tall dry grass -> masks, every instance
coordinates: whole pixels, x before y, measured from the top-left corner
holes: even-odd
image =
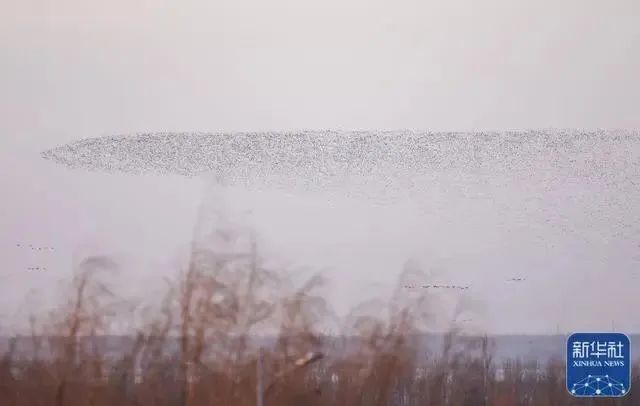
[[[108,287],[108,258],[90,258],[81,264],[72,283],[72,296],[43,322],[32,316],[30,337],[14,337],[0,362],[0,405],[98,406],[103,405],[257,405],[258,362],[261,366],[263,405],[563,405],[586,404],[570,397],[564,387],[563,360],[542,365],[528,365],[516,360],[497,366],[489,337],[461,337],[455,329],[444,336],[441,353],[426,355],[422,341],[436,304],[429,300],[426,291],[409,293],[401,288],[414,271],[405,271],[388,305],[382,309],[365,302],[343,319],[337,318],[319,292],[325,281],[316,275],[300,286],[293,286],[286,272],[266,269],[258,257],[254,246],[244,255],[225,255],[208,250],[194,249],[188,264],[170,284],[161,306],[152,313],[121,302]],[[145,321],[125,336],[113,328],[133,311],[143,312]],[[632,393],[622,400],[592,401],[588,404],[640,404],[640,398]],[[339,335],[323,333],[328,321],[339,327]],[[496,367],[502,366],[505,375],[498,380]],[[640,385],[636,368],[634,385]]]

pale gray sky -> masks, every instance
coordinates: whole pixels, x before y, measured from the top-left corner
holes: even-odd
[[[595,1],[511,0],[470,1],[283,0],[163,1],[118,0],[107,2],[72,0],[44,1],[3,0],[0,30],[3,52],[0,73],[4,84],[1,99],[3,132],[13,137],[66,138],[142,130],[190,130],[316,128],[408,128],[452,130],[558,127],[585,128],[640,127],[640,118],[636,111],[640,65],[640,6],[636,0]]]
[[[128,257],[131,263],[170,262],[171,255],[157,259],[156,252],[176,252],[188,240],[203,189],[201,181],[176,178],[118,176],[72,172],[39,159],[39,151],[74,139],[137,131],[252,130],[311,128],[456,130],[558,128],[640,128],[640,3],[635,0],[607,1],[473,1],[279,0],[171,1],[0,0],[0,191],[0,249],[5,275],[0,293],[0,314],[18,312],[28,291],[36,286],[48,289],[61,274],[23,275],[22,269],[48,261],[51,268],[67,268],[73,250],[112,250]],[[352,219],[345,238],[363,258],[370,244],[389,247],[386,254],[356,263],[344,249],[331,251],[331,228],[323,221],[307,224],[326,230],[317,240],[324,242],[307,259],[332,258],[334,267],[393,267],[420,247],[406,245],[402,230],[416,228],[411,210],[373,209],[363,203],[345,201],[339,205],[337,219]],[[512,313],[491,315],[486,327],[495,331],[549,331],[574,316],[556,314],[553,322],[536,310],[529,299],[511,291],[491,311],[510,305]],[[288,231],[271,238],[281,252],[297,241],[294,221],[310,217],[317,202],[308,197],[296,199],[259,195],[237,200],[264,199],[263,227],[287,226]],[[56,245],[61,248],[46,258],[15,251],[15,242]],[[565,253],[594,247],[565,240],[556,272],[579,266]],[[550,293],[545,315],[562,306],[560,291]],[[371,218],[382,228],[373,243],[366,241]],[[431,257],[456,256],[444,242]],[[617,258],[628,266],[633,255],[627,246]],[[155,272],[149,265],[128,267],[143,275]],[[587,317],[577,321],[576,328],[600,325]],[[532,295],[544,294],[548,279],[542,279]],[[481,244],[476,255],[457,263],[461,268],[480,257]],[[541,252],[529,251],[530,261],[543,260]],[[518,323],[518,312],[528,315],[532,323]]]

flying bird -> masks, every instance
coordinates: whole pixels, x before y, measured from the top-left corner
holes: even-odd
[[[429,285],[425,285],[419,286],[420,288],[425,289],[452,289],[465,290],[469,288],[469,286],[467,285],[433,285],[427,284]],[[414,289],[419,287],[417,286],[413,285],[405,285],[404,288],[410,289]]]
[[[16,243],[16,247],[21,248],[28,248],[33,251],[55,251],[54,247],[46,246],[35,246],[32,244],[28,244]]]

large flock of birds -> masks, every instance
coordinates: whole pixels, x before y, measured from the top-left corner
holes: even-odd
[[[72,168],[117,173],[138,173],[175,174],[189,176],[210,175],[223,184],[301,190],[319,189],[353,195],[365,190],[368,198],[380,198],[398,191],[432,187],[433,181],[443,174],[472,174],[475,179],[481,179],[483,174],[507,173],[525,180],[541,171],[561,171],[564,175],[575,178],[562,181],[599,182],[610,188],[612,182],[606,178],[620,175],[620,169],[640,174],[640,164],[632,155],[624,162],[613,162],[609,156],[597,157],[593,152],[606,150],[598,147],[609,143],[635,145],[640,139],[640,133],[625,131],[552,131],[462,133],[444,133],[401,131],[325,131],[204,133],[150,133],[88,138],[42,152],[42,157]],[[425,289],[467,290],[469,286],[443,285],[418,286]],[[506,282],[516,283],[526,281],[524,277],[511,277]],[[28,247],[33,250],[48,250],[48,247]],[[637,148],[629,148],[628,153],[637,152]]]
[[[402,131],[373,132],[367,131],[300,131],[292,132],[178,133],[148,133],[90,138],[57,147],[43,152],[42,157],[70,167],[96,171],[135,173],[177,174],[186,176],[213,175],[220,183],[247,185],[257,188],[263,187],[295,189],[346,189],[350,193],[366,190],[377,195],[405,189],[427,187],[434,174],[464,172],[481,173],[489,168],[492,173],[503,172],[518,173],[527,177],[535,168],[532,162],[546,157],[551,167],[564,168],[581,163],[572,162],[564,157],[591,151],[599,141],[615,138],[637,138],[639,134],[627,132],[531,131],[527,132],[441,133]],[[584,171],[575,173],[575,177],[591,177],[599,174]]]

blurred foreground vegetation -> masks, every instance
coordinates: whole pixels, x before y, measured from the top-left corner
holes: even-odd
[[[259,391],[264,405],[507,405],[640,404],[640,396],[634,396],[633,389],[625,399],[593,401],[570,398],[565,388],[564,359],[544,363],[498,362],[493,359],[491,340],[487,337],[463,337],[454,329],[444,336],[440,353],[426,354],[421,340],[429,330],[429,319],[436,305],[423,290],[409,293],[402,289],[408,270],[401,277],[396,291],[384,309],[373,308],[367,303],[357,307],[346,318],[337,318],[318,291],[325,281],[315,275],[301,286],[293,286],[286,273],[265,269],[252,249],[245,255],[225,255],[208,250],[194,249],[188,264],[170,284],[160,307],[140,310],[118,300],[107,284],[109,259],[89,258],[79,267],[72,283],[72,295],[51,315],[31,318],[31,336],[13,337],[0,363],[0,405],[51,405],[62,406],[113,405],[260,405]],[[144,317],[126,335],[116,327],[136,312]],[[325,332],[326,325],[337,326],[339,333],[330,335]],[[633,386],[640,387],[636,367]]]

